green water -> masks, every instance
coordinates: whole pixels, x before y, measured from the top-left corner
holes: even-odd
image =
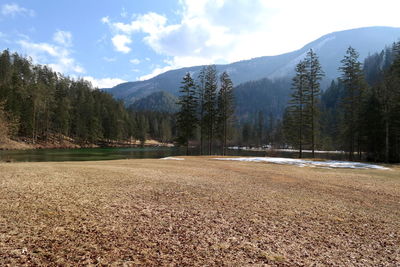
[[[160,158],[169,156],[184,155],[184,150],[177,148],[166,148],[146,147],[144,148],[94,148],[72,149],[47,149],[25,150],[16,150],[0,151],[0,160],[5,161],[22,162],[26,161],[33,162],[56,161],[85,161],[108,160],[139,158]]]
[[[57,161],[89,161],[106,160],[129,159],[156,158],[185,155],[186,150],[182,148],[154,147],[148,147],[140,148],[136,147],[134,148],[96,148],[74,149],[47,149],[25,150],[12,150],[0,151],[0,161],[23,162],[34,162]],[[234,156],[255,156],[259,157],[266,156],[293,158],[297,158],[297,153],[291,152],[274,152],[273,154],[257,151],[231,150],[227,150],[227,155]],[[327,154],[318,154],[318,158],[335,159],[340,160],[344,159],[343,155]],[[189,155],[198,155],[199,150],[191,150]],[[312,155],[304,155],[306,157]]]

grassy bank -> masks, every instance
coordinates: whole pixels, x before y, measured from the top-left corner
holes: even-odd
[[[0,265],[38,265],[117,264],[134,265],[140,263],[151,265],[233,265],[264,264],[290,266],[314,264],[352,266],[396,265],[400,260],[400,167],[394,167],[390,170],[338,170],[246,162],[217,161],[204,157],[190,157],[183,160],[127,160],[100,162],[34,163],[0,163]]]

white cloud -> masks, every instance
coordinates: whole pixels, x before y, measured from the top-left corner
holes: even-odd
[[[167,17],[153,12],[138,16],[128,24],[120,22],[109,23],[113,30],[127,35],[131,35],[140,32],[145,33],[144,41],[154,50],[160,54],[173,57],[172,64],[176,67],[188,66],[185,64],[212,63],[223,60],[232,61],[249,57],[237,53],[234,49],[237,44],[241,42],[239,35],[259,29],[264,19],[265,12],[259,12],[262,10],[267,11],[260,1],[245,1],[241,0],[223,1],[217,1],[206,0],[202,1],[182,0],[183,8],[181,21],[176,24],[167,24]]]
[[[141,61],[139,59],[135,58],[133,59],[131,59],[130,62],[131,63],[135,65],[141,64],[140,63]]]
[[[102,17],[101,20],[102,23],[106,24],[110,23],[110,20],[108,16],[104,17]]]
[[[170,70],[174,69],[174,67],[170,65],[163,67],[156,67],[150,74],[144,75],[139,77],[138,80],[146,80],[154,77],[160,74]]]
[[[128,13],[126,9],[124,8],[122,8],[121,14],[120,12],[121,17],[126,18],[128,15]]]
[[[111,88],[121,83],[127,82],[127,81],[122,79],[116,78],[105,78],[97,79],[91,76],[86,76],[82,78],[90,82],[94,87],[101,88]]]
[[[116,35],[112,38],[112,42],[116,50],[123,53],[129,53],[131,50],[131,48],[126,45],[130,44],[132,42],[130,38],[128,36],[119,34],[117,35]]]
[[[391,26],[400,27],[400,21],[397,14],[400,7],[400,0],[381,0],[378,6],[374,0],[357,0],[353,1],[343,0],[330,1],[310,0],[297,1],[289,0],[180,0],[181,5],[180,18],[177,23],[171,23],[166,16],[152,12],[136,16],[131,22],[112,22],[107,18],[107,23],[114,34],[122,34],[128,38],[138,34],[144,35],[143,41],[157,53],[170,59],[167,66],[154,68],[153,73],[142,77],[148,77],[164,69],[184,67],[195,65],[222,62],[231,62],[261,56],[279,54],[295,50],[329,32],[353,28],[371,26]]]
[[[163,29],[166,22],[167,22],[167,18],[163,16],[153,12],[149,12],[149,13],[142,15],[139,16],[129,24],[125,24],[120,22],[110,24],[115,28],[115,29],[126,34],[131,34],[135,32],[142,31],[146,33],[157,32]]]
[[[35,63],[41,64],[45,64],[51,67],[54,71],[67,74],[78,73],[84,73],[85,69],[77,63],[71,55],[72,51],[70,49],[67,45],[69,43],[64,40],[61,42],[61,45],[57,45],[49,43],[38,43],[32,42],[28,39],[24,40],[20,40],[17,42],[21,47],[25,53],[31,57]],[[56,31],[53,39],[56,41],[58,35]],[[69,37],[72,38],[72,35]]]
[[[53,40],[57,43],[64,46],[71,46],[72,44],[72,34],[69,32],[68,31],[64,31],[58,30],[53,36]]]
[[[152,12],[138,16],[129,23],[115,22],[107,21],[113,32],[131,36],[137,33],[145,33],[143,41],[159,54],[170,57],[170,59],[165,67],[156,67],[150,74],[142,76],[138,79],[144,79],[152,77],[167,70],[181,67],[219,62],[228,62],[248,58],[250,53],[255,52],[250,49],[245,55],[235,47],[243,40],[238,37],[248,31],[256,30],[263,21],[265,13],[260,14],[260,10],[265,9],[261,2],[255,1],[231,0],[233,1],[214,1],[208,0],[200,1],[182,0],[183,7],[181,22],[174,24],[167,24],[168,20],[165,16]]]
[[[104,60],[108,62],[115,62],[116,60],[116,58],[112,57],[103,57],[103,61]]]
[[[7,35],[1,32],[0,33],[0,38],[5,38],[6,36]]]
[[[10,4],[6,4],[2,5],[1,10],[2,15],[7,16],[11,16],[13,17],[17,15],[23,15],[32,17],[36,15],[35,14],[34,10],[29,9],[22,7],[21,7],[17,4],[14,3]]]

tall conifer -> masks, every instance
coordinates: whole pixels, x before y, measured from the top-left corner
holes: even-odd
[[[205,76],[204,104],[204,116],[203,118],[205,131],[207,136],[208,146],[208,152],[211,156],[213,147],[213,143],[215,136],[216,117],[217,113],[216,105],[217,97],[217,74],[215,65],[211,65],[206,67]]]
[[[360,119],[362,92],[365,86],[364,81],[363,73],[360,62],[358,60],[359,55],[355,49],[351,47],[349,47],[344,58],[341,61],[342,65],[339,69],[342,73],[340,80],[344,84],[345,90],[345,95],[342,100],[343,114],[342,133],[349,155],[349,160],[354,160],[354,153],[357,152],[361,158],[361,119]]]
[[[307,85],[308,103],[309,115],[309,121],[311,129],[311,143],[312,157],[316,156],[315,155],[316,138],[319,132],[318,122],[319,114],[319,108],[318,103],[320,92],[320,82],[324,75],[318,57],[314,51],[310,49],[306,56],[305,61],[307,74],[308,78]]]
[[[307,126],[309,126],[307,123],[307,116],[305,108],[309,101],[309,97],[307,94],[308,83],[308,79],[307,66],[305,61],[300,61],[297,65],[295,70],[296,74],[293,79],[293,83],[291,99],[289,103],[288,116],[290,116],[292,121],[291,126],[295,129],[290,129],[291,134],[294,135],[293,140],[298,147],[299,151],[299,158],[302,158],[302,151],[304,147]]]
[[[217,112],[218,120],[218,133],[221,141],[222,147],[222,154],[225,155],[226,153],[226,149],[228,137],[228,134],[233,122],[234,108],[233,84],[227,72],[223,72],[220,77],[221,86],[220,90],[218,94],[218,108]]]
[[[204,110],[205,82],[205,78],[206,68],[204,65],[201,69],[197,78],[196,86],[198,105],[198,124],[200,128],[200,155],[203,155],[204,139],[205,132],[204,117]]]
[[[181,88],[180,92],[181,94],[178,102],[180,109],[177,115],[178,141],[186,146],[186,154],[189,155],[189,140],[193,137],[197,122],[196,114],[197,104],[195,86],[194,82],[189,73],[187,73],[183,79]]]

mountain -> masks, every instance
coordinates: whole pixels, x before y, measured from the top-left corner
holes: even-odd
[[[313,49],[318,55],[323,69],[326,74],[324,84],[328,84],[332,80],[339,76],[338,69],[340,62],[349,46],[353,47],[359,52],[361,62],[369,55],[382,50],[385,46],[390,45],[394,42],[399,40],[400,36],[400,28],[384,27],[368,27],[363,28],[341,31],[328,34],[306,45],[302,48],[298,50],[280,55],[274,56],[265,56],[237,62],[229,64],[216,66],[219,73],[226,71],[229,73],[235,85],[267,78],[274,80],[292,76],[295,65],[303,58],[309,49]],[[124,100],[126,104],[130,104],[141,98],[145,97],[155,92],[164,91],[177,96],[182,78],[188,71],[196,77],[202,66],[195,66],[168,71],[148,80],[123,83],[106,90],[116,98]]]
[[[273,80],[266,78],[255,81],[250,81],[236,86],[234,90],[235,97],[236,115],[238,121],[247,121],[250,119],[255,118],[258,112],[262,112],[265,119],[272,115],[275,118],[279,118],[283,112],[287,104],[291,90],[291,79],[287,78],[281,78]]]
[[[176,104],[178,100],[175,96],[169,93],[164,91],[159,91],[161,92],[156,92],[149,95],[143,98],[139,99],[129,106],[130,110],[141,111],[151,111],[166,112],[170,112],[174,113],[178,111],[178,105]]]

